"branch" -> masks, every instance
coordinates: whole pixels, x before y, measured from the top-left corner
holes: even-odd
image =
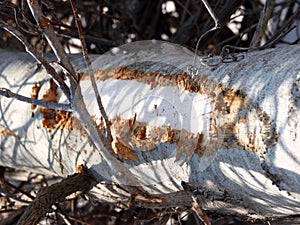
[[[8,98],[13,98],[20,101],[25,102],[36,105],[42,106],[48,108],[57,110],[72,111],[71,105],[69,104],[63,104],[59,103],[47,102],[40,100],[27,97],[15,93],[5,88],[0,88],[0,95],[4,96]]]
[[[269,47],[272,45],[273,45],[286,35],[293,29],[297,26],[291,26],[300,16],[300,8],[298,8],[294,13],[288,20],[283,23],[279,30],[277,30],[277,33],[273,35],[273,37],[263,46],[262,46],[264,50],[265,46]]]
[[[75,111],[77,111],[81,120],[94,143],[105,159],[110,165],[113,174],[120,180],[125,183],[128,183],[134,185],[139,186],[138,182],[128,169],[111,154],[108,149],[113,153],[111,143],[108,139],[103,136],[96,126],[85,106],[82,95],[80,87],[78,83],[74,83],[74,79],[70,79],[71,104]],[[36,21],[41,28],[48,41],[56,55],[59,60],[61,60],[62,66],[73,75],[71,76],[76,76],[72,65],[56,35],[52,26],[50,22],[43,14],[40,8],[37,0],[27,0],[28,4],[33,15]],[[76,99],[74,97],[76,91]]]
[[[93,90],[96,96],[97,103],[100,111],[105,121],[106,128],[107,132],[107,138],[105,139],[97,127],[94,121],[91,120],[89,114],[84,107],[83,109],[80,103],[81,97],[81,93],[77,92],[76,101],[74,105],[75,108],[79,109],[80,115],[83,117],[81,121],[85,124],[88,131],[95,144],[101,152],[102,155],[109,164],[113,175],[115,175],[119,181],[133,185],[139,186],[139,182],[137,180],[128,169],[112,156],[107,150],[108,148],[112,152],[112,148],[111,143],[113,139],[111,134],[109,121],[101,100],[98,90],[97,85],[95,81],[94,74],[89,57],[87,51],[86,44],[83,35],[81,23],[79,16],[78,16],[76,7],[73,1],[70,0],[75,19],[78,32],[82,45],[82,49],[83,53],[88,69],[88,73],[91,80]],[[100,139],[102,143],[99,143],[99,139]],[[82,116],[85,114],[86,112],[86,116]],[[141,187],[139,188],[143,191]]]
[[[77,9],[73,0],[70,0],[70,1],[75,19],[76,24],[78,31],[78,33],[81,43],[83,55],[88,69],[88,73],[90,78],[93,90],[96,97],[97,103],[102,116],[103,116],[105,122],[106,130],[106,135],[110,143],[113,141],[112,134],[111,136],[110,124],[108,118],[108,117],[104,108],[102,102],[97,86],[94,76],[94,73],[92,68],[90,59],[88,53],[88,52],[84,38],[82,28],[81,21],[78,15],[77,10]]]
[[[27,2],[31,11],[33,16],[40,27],[42,29],[43,33],[48,41],[48,42],[55,54],[58,59],[65,68],[74,76],[76,76],[76,74],[69,58],[65,52],[63,47],[54,31],[53,27],[48,19],[44,16],[42,11],[41,10],[39,5],[38,0],[27,0]],[[71,87],[70,85],[71,99],[72,99],[74,95],[77,84],[71,79],[70,78]]]
[[[62,77],[58,75],[54,68],[44,59],[43,55],[39,52],[29,43],[24,35],[12,26],[0,19],[0,27],[7,31],[18,39],[24,46],[29,54],[33,56],[34,59],[44,67],[49,75],[55,80],[56,80],[59,85],[61,89],[68,99],[70,102],[70,92],[69,88],[64,81]]]
[[[206,213],[205,212],[199,204],[196,197],[194,196],[192,196],[193,202],[192,204],[191,211],[193,211],[199,220],[205,225],[211,225],[211,224]]]
[[[267,27],[268,21],[274,8],[275,0],[267,0],[265,4],[258,23],[257,28],[251,41],[250,48],[257,47],[259,47],[260,44]]]
[[[57,202],[64,201],[67,197],[73,193],[78,192],[85,193],[95,185],[95,181],[93,177],[89,172],[89,171],[84,168],[82,173],[77,173],[70,176],[64,179],[60,182],[52,185],[43,189],[43,190],[38,193],[35,199],[28,207],[20,219],[17,225],[31,225],[36,224],[40,221],[42,217],[44,217],[47,212],[51,211],[51,206]]]

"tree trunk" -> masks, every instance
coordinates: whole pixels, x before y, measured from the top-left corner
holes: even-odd
[[[83,117],[77,116],[81,112],[68,112],[38,107],[10,98],[0,97],[1,118],[0,123],[0,165],[33,171],[38,173],[58,175],[64,177],[75,172],[77,165],[84,164],[88,166],[99,181],[116,182],[118,186],[108,186],[100,183],[89,192],[100,201],[115,203],[121,201],[148,207],[188,206],[192,203],[191,192],[183,188],[182,181],[188,183],[189,189],[196,190],[203,209],[255,217],[273,217],[300,214],[300,153],[300,72],[299,55],[300,45],[235,55],[242,60],[225,63],[218,57],[197,61],[197,68],[192,75],[186,72],[186,68],[193,63],[193,53],[182,47],[168,43],[147,41],[130,44],[116,48],[102,56],[91,56],[99,92],[110,121],[114,140],[111,153],[132,173],[137,180],[125,182],[119,179],[123,171],[119,174],[114,171],[110,162],[105,161],[101,152],[97,150],[80,121]],[[1,51],[0,76],[0,88],[6,88],[15,93],[49,102],[68,103],[59,88],[28,54],[22,53]],[[99,112],[81,56],[72,56],[72,61],[77,71],[83,72],[80,84],[87,109],[101,131],[105,126]],[[138,193],[132,197],[120,187],[133,186],[141,186],[149,195]]]

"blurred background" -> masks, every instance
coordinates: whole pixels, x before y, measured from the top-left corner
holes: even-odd
[[[75,0],[83,28],[83,32],[89,53],[101,54],[116,46],[135,41],[156,39],[181,44],[191,49],[195,48],[198,38],[204,33],[214,26],[214,22],[201,0],[125,0],[121,1],[113,0],[87,0],[83,1]],[[202,38],[199,48],[203,53],[210,53],[219,54],[223,45],[230,45],[242,47],[249,47],[265,4],[265,0],[210,0],[209,3],[221,23],[222,28],[209,34]],[[299,39],[299,1],[291,0],[269,0],[267,10],[271,11],[260,45],[272,42],[271,47],[280,44],[296,44]],[[77,53],[81,51],[81,47],[73,14],[69,1],[49,0],[40,0],[40,4],[45,15],[50,21],[68,52]],[[32,44],[44,51],[49,51],[50,49],[35,22],[25,0],[15,0],[11,1],[0,1],[0,17],[4,22],[12,24],[30,40]],[[1,48],[7,47],[21,49],[21,45],[2,29],[0,33]]]

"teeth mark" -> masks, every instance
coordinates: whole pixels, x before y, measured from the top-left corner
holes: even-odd
[[[126,143],[125,146],[134,152],[138,150],[143,151],[153,151],[162,143],[176,144],[176,160],[182,156],[191,157],[195,154],[201,157],[206,156],[214,156],[219,148],[237,148],[248,151],[265,152],[277,143],[279,136],[276,132],[276,128],[273,122],[267,114],[260,108],[252,104],[243,90],[225,88],[223,85],[200,75],[192,78],[184,72],[180,72],[172,75],[155,72],[147,73],[140,70],[132,70],[126,67],[95,71],[95,76],[98,81],[105,81],[109,79],[114,79],[117,81],[135,82],[144,93],[137,92],[133,104],[132,109],[125,106],[123,102],[124,97],[123,94],[117,102],[124,105],[118,107],[124,111],[117,112],[111,117],[112,125],[112,129],[119,142]],[[184,101],[192,102],[192,106],[185,107]],[[172,95],[179,100],[173,100],[168,95]],[[117,98],[121,94],[115,93]],[[188,111],[189,107],[193,112]],[[133,116],[129,116],[131,112]]]

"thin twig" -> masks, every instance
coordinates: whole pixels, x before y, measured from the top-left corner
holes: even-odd
[[[190,0],[185,1],[185,4],[181,3],[179,0],[175,0],[176,3],[181,7],[182,7],[183,11],[182,16],[181,16],[179,24],[184,24],[182,23],[186,20],[185,19],[186,14],[189,14],[187,15],[192,16],[192,14],[189,10],[188,7],[190,3]]]
[[[237,46],[225,45],[222,47],[222,53],[223,53],[228,50],[231,49],[242,51],[248,51],[263,50],[270,47],[280,40],[283,37],[288,33],[294,29],[295,29],[296,26],[292,26],[294,27],[290,27],[287,31],[283,32],[279,32],[278,37],[277,35],[275,36],[269,41],[262,46],[254,47],[253,48],[247,47],[241,47]]]
[[[48,62],[44,59],[43,55],[39,52],[29,43],[24,35],[12,26],[6,23],[2,20],[0,18],[0,27],[4,29],[17,38],[24,46],[25,47],[27,52],[34,57],[34,59],[44,67],[49,75],[55,80],[56,80],[59,86],[70,102],[70,92],[69,88],[64,81],[62,77],[58,75],[54,68],[50,66]]]
[[[102,13],[98,11],[88,9],[81,7],[77,7],[77,8],[80,12],[84,12],[90,15],[92,14],[97,15],[101,17],[104,17],[108,19],[115,20],[119,21],[121,24],[125,24],[124,25],[129,27],[134,31],[143,39],[144,39],[143,33],[136,27],[134,25],[132,22],[132,21],[127,20],[123,18],[121,18],[117,16],[111,15],[104,13]],[[122,41],[118,41],[116,42],[123,43],[123,41]],[[111,41],[113,41],[112,39]],[[85,37],[86,39],[86,36]]]
[[[276,0],[267,0],[265,4],[259,20],[257,27],[250,44],[250,48],[259,47],[262,39],[265,33],[269,19],[272,13],[274,7],[275,1]]]
[[[63,217],[67,217],[69,221],[70,220],[71,220],[79,223],[85,225],[93,225],[90,223],[86,222],[81,219],[71,215],[68,215],[61,210],[60,213],[62,218]]]
[[[33,200],[34,199],[34,195],[33,197],[30,193],[28,193],[20,188],[11,183],[6,180],[2,178],[0,178],[0,184],[9,187],[22,194]]]
[[[270,43],[274,44],[286,35],[293,29],[297,27],[295,25],[291,27],[290,26],[294,23],[297,18],[299,18],[300,14],[300,8],[297,8],[297,9],[293,15],[287,20],[282,25],[280,29],[278,30],[277,31],[275,35],[263,46],[262,47],[266,46],[270,46]],[[289,26],[290,28],[288,29]],[[263,49],[265,49],[264,47]]]
[[[37,23],[40,27],[48,42],[56,56],[63,66],[74,76],[76,76],[76,74],[69,57],[66,54],[62,45],[54,31],[53,27],[48,19],[44,16],[39,4],[39,0],[27,0],[28,5],[31,11],[33,16]],[[70,89],[71,98],[72,100],[75,94],[75,90],[77,87],[77,83],[74,83],[72,79],[70,79],[70,84],[71,82]]]
[[[199,204],[196,197],[194,196],[192,196],[193,201],[192,204],[191,211],[193,211],[197,217],[204,225],[211,225],[211,224],[208,217],[205,212]]]
[[[70,0],[70,1],[75,19],[76,24],[78,31],[79,36],[81,43],[83,55],[88,69],[88,73],[90,78],[93,90],[96,97],[97,103],[102,116],[104,118],[106,129],[106,135],[110,143],[113,139],[111,134],[110,125],[108,118],[108,117],[102,103],[101,99],[97,86],[94,76],[94,74],[86,45],[83,34],[81,22],[77,12],[77,9],[73,0]]]
[[[0,2],[1,8],[1,10],[5,9],[12,10],[12,15],[13,13],[15,24],[16,22],[16,27],[17,27],[26,33],[33,35],[37,35],[38,33],[38,28],[33,25],[32,25],[26,17],[24,13],[20,13],[17,6],[14,4],[10,2],[6,1],[2,2]],[[27,25],[25,26],[29,26],[35,31],[31,31],[28,29],[24,29],[26,28],[19,23],[21,22]],[[19,20],[20,15],[22,15],[23,21],[19,21],[20,19]],[[24,21],[25,19],[25,23]]]
[[[280,31],[282,32],[278,32],[278,35],[274,35],[274,37],[265,44],[263,46],[259,47],[259,50],[261,50],[271,47],[273,45],[285,36],[291,31],[296,28],[296,25],[289,28],[289,29],[285,31],[283,30]],[[253,50],[252,48],[251,50]]]
[[[20,95],[9,90],[5,88],[0,88],[0,95],[4,96],[8,98],[13,98],[20,101],[29,103],[35,105],[42,106],[48,108],[57,110],[72,111],[71,105],[69,104],[55,103],[51,102],[47,102],[40,100],[27,97]]]

